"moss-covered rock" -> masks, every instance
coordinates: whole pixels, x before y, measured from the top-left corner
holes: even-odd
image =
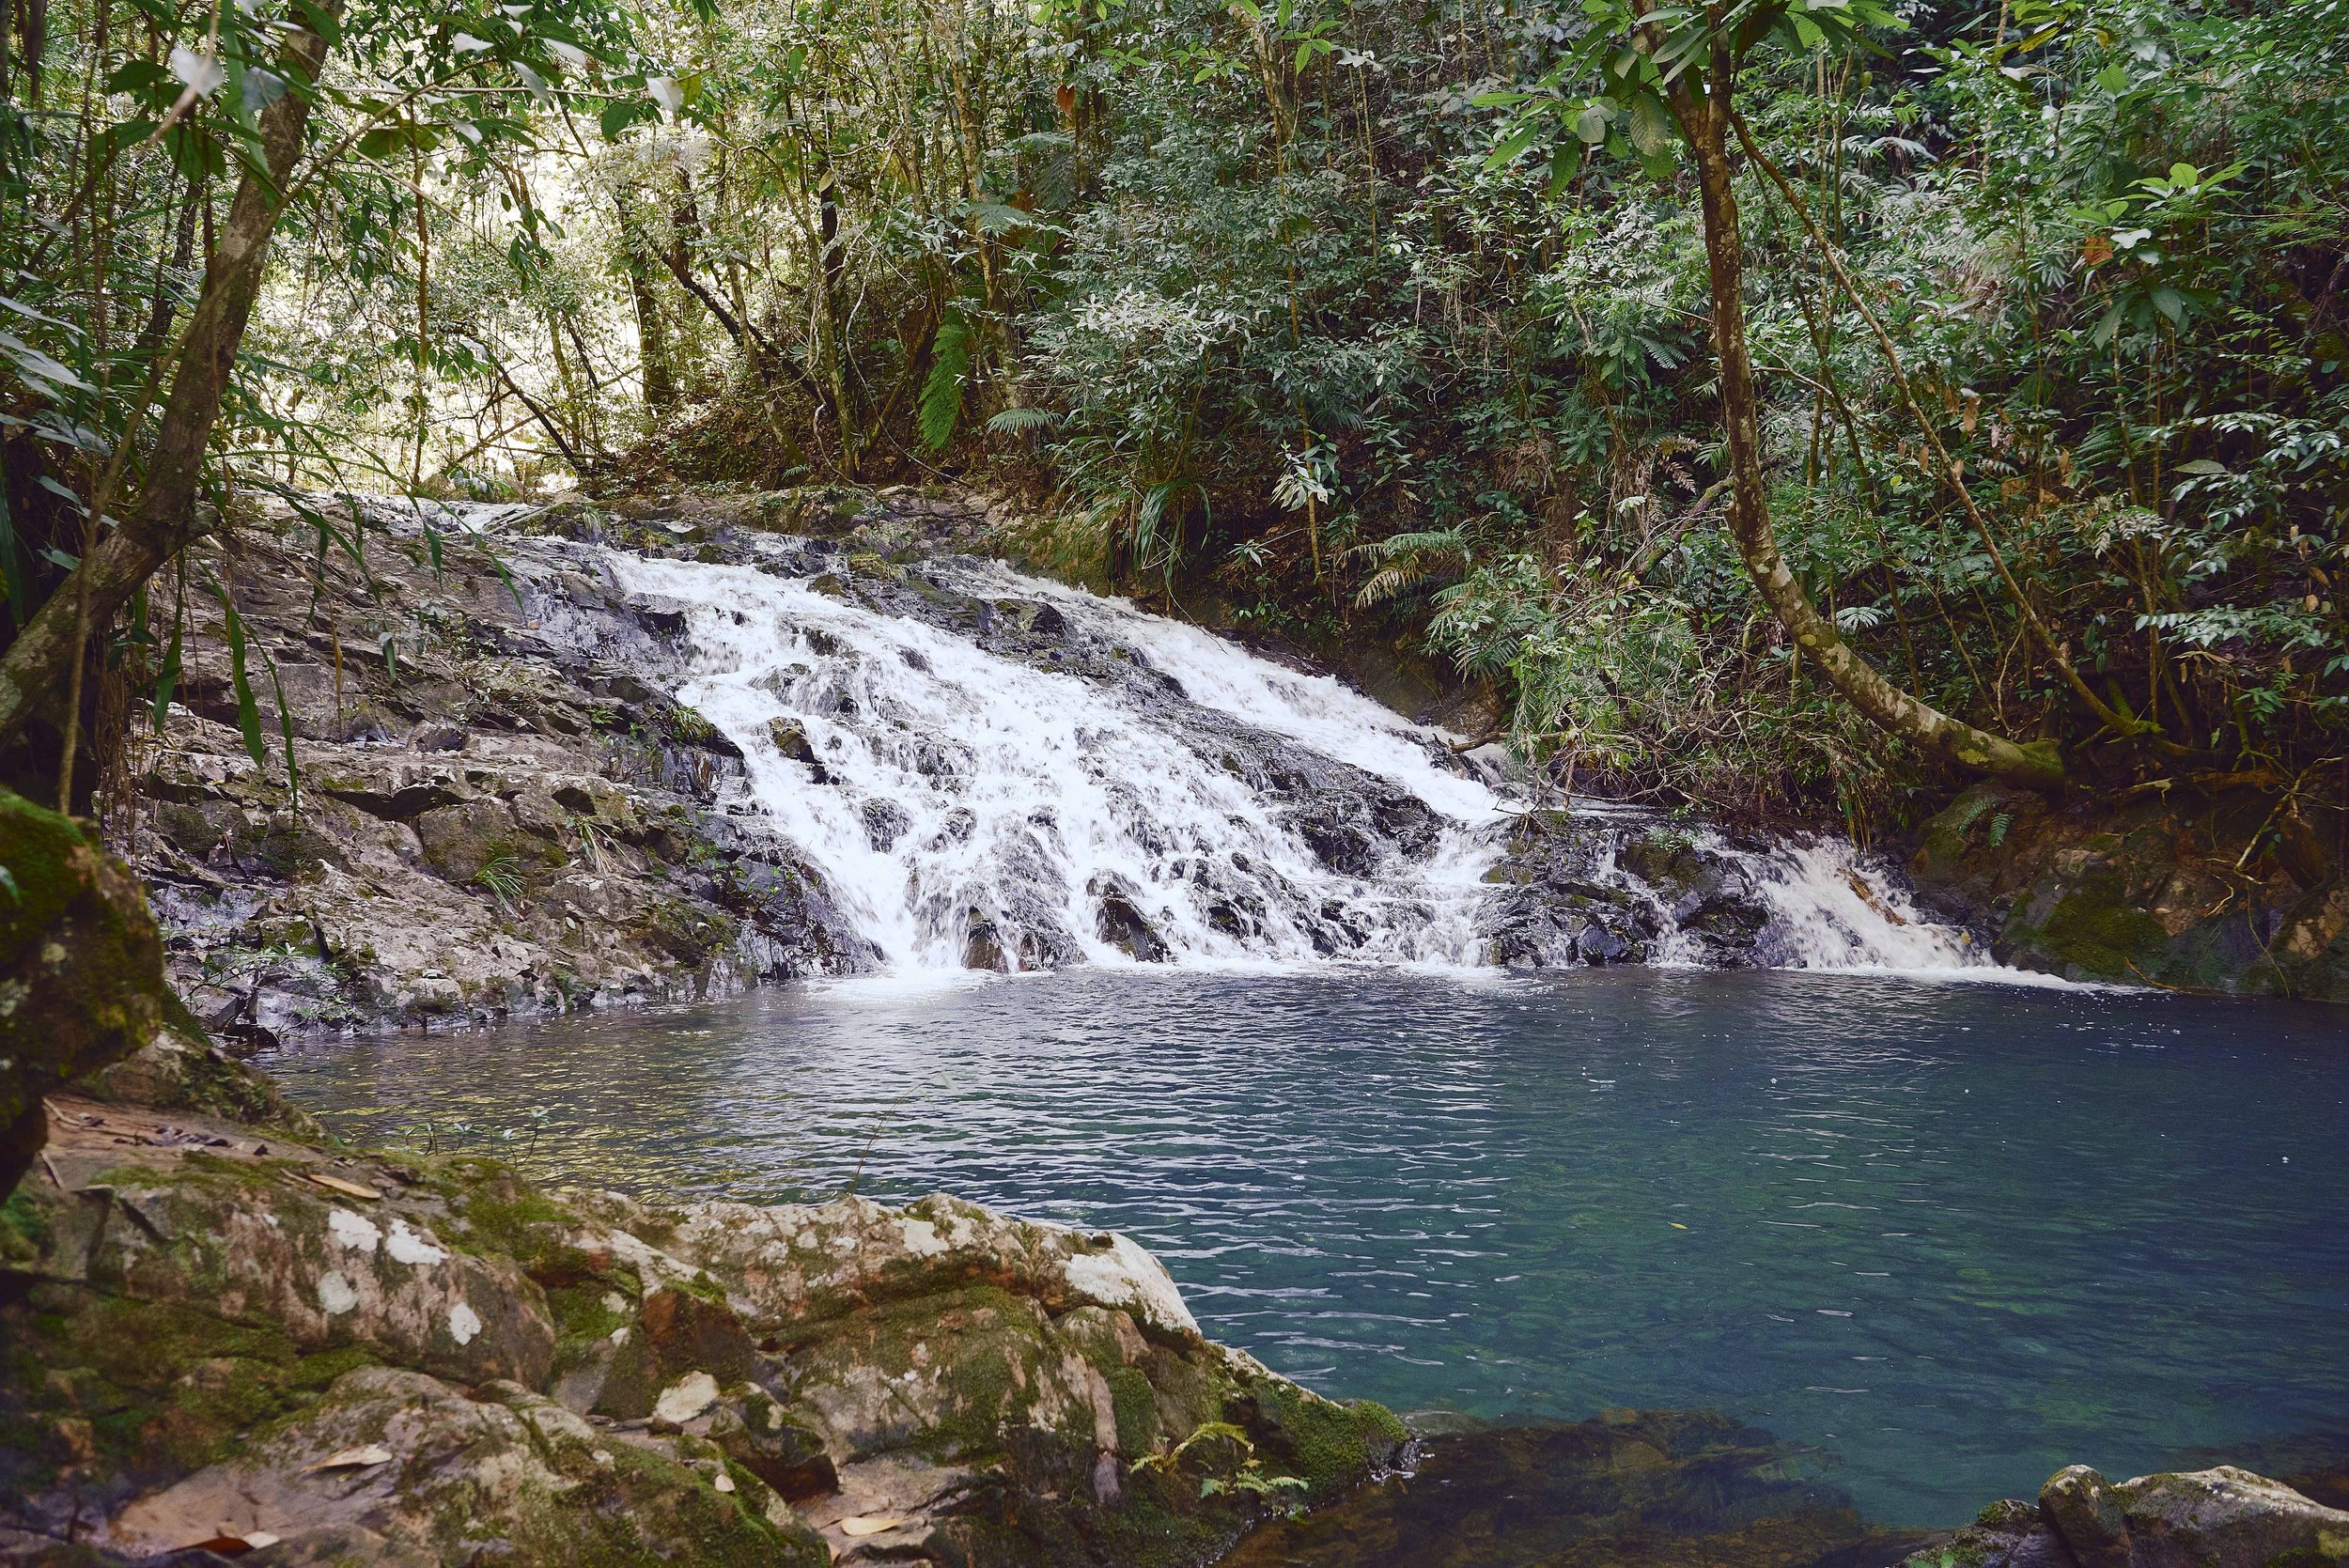
[[[189,1111],[227,1118],[251,1126],[277,1129],[311,1141],[324,1138],[323,1129],[314,1117],[287,1102],[270,1078],[220,1050],[175,998],[166,997],[166,1026],[135,1052],[75,1081],[73,1093],[102,1102],[166,1111]]]
[[[2201,799],[2186,790],[2115,802],[2082,800],[2063,803],[1994,784],[1971,788],[1924,827],[1909,867],[1921,897],[1943,912],[1985,929],[2000,960],[2080,980],[2158,986],[2198,991],[2349,1001],[2349,888],[2324,845],[2273,801],[2245,790]]]
[[[1888,1562],[1925,1538],[1918,1532],[1890,1532],[1863,1524],[1849,1497],[1824,1478],[1818,1457],[1715,1412],[1617,1410],[1590,1421],[1443,1431],[1419,1439],[1408,1473],[1357,1491],[1332,1507],[1269,1526],[1243,1542],[1223,1568],[1812,1568]]]
[[[217,1116],[63,1096],[43,1159],[0,1210],[0,1556],[10,1527],[54,1534],[71,1520],[110,1551],[184,1545],[232,1527],[261,1562],[471,1563],[491,1556],[536,1563],[792,1562],[898,1557],[960,1563],[1195,1568],[1267,1515],[1336,1497],[1390,1457],[1402,1431],[1383,1409],[1330,1403],[1204,1339],[1162,1267],[1127,1237],[1022,1221],[941,1197],[896,1210],[855,1198],[822,1205],[656,1207],[605,1193],[542,1190],[488,1159],[369,1156]]]
[[[282,1538],[281,1560],[321,1535],[334,1545],[439,1563],[480,1560],[486,1556],[536,1564],[589,1566],[686,1561],[716,1565],[811,1568],[830,1560],[822,1543],[754,1478],[740,1476],[706,1447],[607,1433],[517,1384],[494,1381],[467,1393],[417,1372],[365,1368],[341,1376],[314,1407],[254,1442],[246,1452],[139,1498],[106,1521],[105,1540],[129,1554],[166,1550],[223,1529],[248,1541],[259,1533]]]
[[[162,1023],[165,992],[160,939],[140,885],[121,865],[89,841],[74,822],[0,789],[0,1185],[13,1187],[45,1135],[40,1098],[53,1089],[132,1052],[153,1038]]]

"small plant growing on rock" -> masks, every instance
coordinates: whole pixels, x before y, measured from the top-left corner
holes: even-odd
[[[520,862],[513,855],[501,855],[489,862],[475,875],[474,881],[490,893],[502,911],[510,916],[519,913],[521,884],[517,871]]]
[[[1193,1446],[1208,1439],[1227,1439],[1237,1446],[1245,1457],[1237,1470],[1229,1476],[1202,1478],[1199,1496],[1206,1498],[1238,1492],[1255,1495],[1286,1514],[1301,1504],[1301,1498],[1283,1498],[1283,1492],[1304,1493],[1309,1483],[1299,1477],[1265,1474],[1253,1445],[1239,1427],[1227,1421],[1210,1421],[1203,1423],[1171,1450],[1143,1456],[1131,1467],[1136,1473],[1158,1468],[1171,1473]]]

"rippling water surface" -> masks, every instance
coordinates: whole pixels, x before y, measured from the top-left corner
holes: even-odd
[[[1941,1525],[2078,1460],[2119,1473],[2341,1425],[2349,1411],[2349,1022],[2340,1011],[1843,976],[1607,971],[1535,980],[1356,972],[1271,975],[1089,971],[914,990],[855,981],[686,1011],[297,1049],[268,1063],[296,1096],[353,1136],[508,1149],[537,1174],[665,1192],[790,1200],[858,1190],[892,1200],[943,1189],[1023,1214],[1128,1231],[1166,1260],[1207,1331],[1327,1391],[1484,1416],[1586,1416],[1607,1405],[1714,1406],[1839,1456],[1841,1481],[1875,1519]]]

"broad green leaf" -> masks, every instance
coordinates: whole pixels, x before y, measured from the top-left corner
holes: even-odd
[[[1632,144],[1643,156],[1653,157],[1671,149],[1678,130],[1668,107],[1652,94],[1643,93],[1632,99],[1629,135]]]
[[[1494,171],[1512,162],[1528,148],[1541,132],[1537,123],[1519,123],[1485,160],[1484,167],[1486,172]]]

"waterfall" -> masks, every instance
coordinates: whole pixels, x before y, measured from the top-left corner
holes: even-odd
[[[1448,965],[1616,961],[1946,970],[1987,965],[1963,933],[1935,923],[1846,843],[1819,837],[1746,845],[1618,806],[1566,814],[1567,831],[1543,828],[1502,784],[1459,760],[1441,733],[1415,725],[1329,676],[1294,671],[1196,628],[993,564],[956,560],[857,575],[825,540],[765,541],[756,566],[604,553],[630,599],[682,624],[687,676],[678,693],[741,749],[745,769],[730,809],[763,815],[821,871],[841,907],[895,970],[1039,969],[1072,963],[1290,964],[1332,958]]]

